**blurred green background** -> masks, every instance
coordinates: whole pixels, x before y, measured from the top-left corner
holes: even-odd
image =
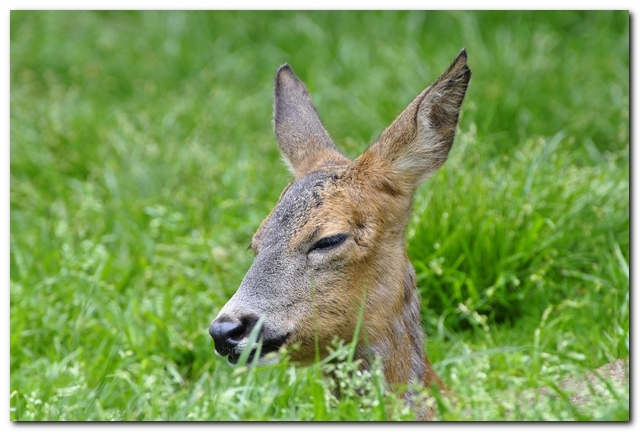
[[[241,281],[253,258],[246,245],[291,178],[280,159],[271,127],[273,77],[278,66],[287,61],[307,86],[333,140],[352,158],[360,154],[422,89],[435,80],[465,46],[473,73],[450,158],[441,171],[419,189],[407,236],[410,256],[418,274],[429,356],[444,380],[463,394],[470,381],[493,391],[537,386],[571,372],[629,356],[629,13],[625,11],[361,12],[144,11],[140,12],[11,11],[10,22],[11,418],[20,420],[197,419],[320,419],[318,411],[288,410],[286,401],[306,396],[285,394],[283,377],[269,378],[274,393],[259,392],[240,401],[232,390],[239,380],[222,358],[215,357],[207,326]],[[616,409],[589,417],[628,415],[628,390]],[[322,415],[352,418],[340,411]],[[505,413],[494,405],[484,413]]]

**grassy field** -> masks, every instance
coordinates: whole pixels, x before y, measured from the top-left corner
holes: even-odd
[[[234,369],[214,353],[207,326],[238,286],[253,257],[246,245],[291,178],[280,158],[271,127],[273,76],[278,65],[288,62],[308,86],[331,137],[353,158],[363,151],[421,90],[433,81],[465,46],[473,73],[452,152],[444,168],[418,190],[407,239],[422,296],[427,350],[437,372],[456,394],[455,400],[436,397],[434,402],[439,420],[629,420],[629,387],[602,380],[607,391],[579,410],[568,402],[568,394],[555,386],[559,381],[629,355],[629,18],[628,12],[52,12],[12,11],[10,17],[10,354],[10,418],[14,420],[363,420],[412,419],[412,413],[387,392],[378,368],[365,377],[348,373],[358,366],[343,362],[336,373],[350,378],[340,401],[327,396],[332,384],[321,376],[333,363],[298,369],[285,360],[272,366]],[[548,385],[553,390],[542,397],[533,390]],[[344,357],[349,345],[335,350]]]

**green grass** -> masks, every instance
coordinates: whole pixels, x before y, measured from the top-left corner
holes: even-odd
[[[431,399],[441,420],[527,419],[629,420],[629,387],[611,386],[608,395],[595,397],[587,409],[575,410],[560,390],[523,407],[515,403],[533,390],[629,355],[629,13],[618,12],[10,12],[11,144],[10,217],[10,417],[14,420],[358,420],[411,419],[413,415],[386,390],[378,368],[363,378],[348,361],[335,373],[347,383],[340,401],[326,394],[333,385],[321,373],[335,367],[331,362],[298,369],[286,361],[271,366],[233,369],[214,353],[207,326],[240,283],[253,258],[245,247],[289,180],[271,130],[272,88],[275,68],[287,61],[308,86],[328,130],[349,156],[358,156],[424,87],[437,77],[464,46],[473,72],[453,150],[444,168],[419,189],[407,237],[422,296],[429,358],[457,397]]]

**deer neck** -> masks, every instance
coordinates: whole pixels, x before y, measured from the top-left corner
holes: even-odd
[[[373,298],[368,306],[382,304],[386,312],[395,311],[392,316],[386,316],[386,323],[379,325],[384,320],[369,322],[365,327],[366,339],[360,348],[364,358],[379,357],[382,363],[387,384],[395,386],[423,384],[427,389],[434,385],[444,389],[444,385],[433,369],[425,353],[424,346],[424,335],[420,310],[420,297],[417,289],[415,272],[409,260],[405,256],[404,274],[398,275],[396,283],[402,285],[400,292],[397,287],[393,290],[388,287],[389,280],[379,285],[369,298],[379,296],[380,298]],[[404,397],[409,401],[412,396],[412,391],[406,391]],[[390,292],[402,293],[394,299],[389,297]],[[372,311],[371,316],[380,316],[378,311]]]

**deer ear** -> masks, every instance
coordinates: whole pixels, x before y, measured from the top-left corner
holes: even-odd
[[[287,63],[278,69],[275,80],[274,103],[274,131],[282,154],[297,179],[323,164],[332,161],[341,162],[348,162],[347,158],[337,149],[323,125],[306,87],[295,74]]]
[[[418,185],[436,172],[446,160],[453,142],[461,105],[472,73],[466,64],[467,56],[464,48],[447,70],[430,86],[417,96],[414,100],[381,135],[379,139],[364,152],[354,163],[361,165],[360,169],[377,172],[384,175],[395,188],[400,188],[399,192],[412,193]]]

